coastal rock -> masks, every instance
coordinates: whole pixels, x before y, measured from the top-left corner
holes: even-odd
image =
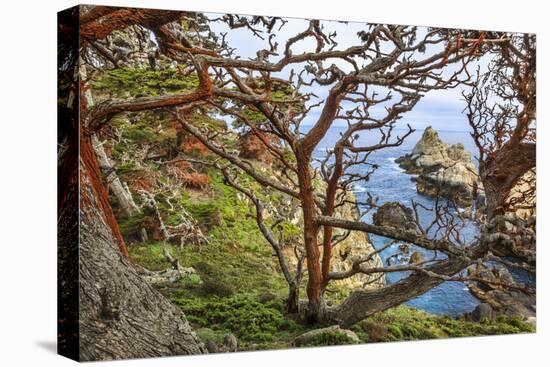
[[[511,285],[517,285],[512,275],[509,270],[502,266],[496,266],[489,268],[484,267],[480,268],[474,265],[475,266],[470,266],[467,270],[468,275],[472,275],[481,278],[485,279],[490,282],[499,283],[503,283]],[[499,288],[499,286],[489,284],[481,286],[483,290],[490,290]]]
[[[414,220],[413,210],[397,202],[385,202],[373,215],[373,223],[379,226],[387,226],[399,228],[403,228],[409,230],[415,230],[416,226]]]
[[[238,349],[238,341],[237,337],[233,334],[229,333],[224,335],[223,340],[223,345],[222,350],[228,352],[236,352]]]
[[[414,179],[419,193],[430,196],[442,196],[453,200],[460,206],[469,207],[475,199],[476,207],[480,207],[480,201],[483,196],[476,169],[471,160],[471,154],[464,148],[463,144],[459,143],[450,145],[443,142],[439,137],[437,132],[432,127],[428,127],[424,132],[420,141],[416,144],[411,153],[397,159],[396,163],[409,174],[419,174]]]
[[[495,319],[495,314],[490,304],[486,303],[481,303],[469,314],[467,315],[467,319],[469,319],[473,321],[479,322],[485,319],[487,320],[491,320]]]
[[[496,315],[503,315],[511,317],[518,317],[527,318],[536,316],[536,297],[533,295],[525,294],[515,290],[511,290],[496,283],[500,283],[519,287],[523,284],[518,284],[508,269],[502,266],[497,266],[490,269],[484,268],[479,270],[474,267],[468,268],[468,273],[495,283],[493,284],[488,284],[477,282],[468,283],[468,287],[471,293],[483,303],[489,304]]]
[[[475,167],[470,163],[457,162],[455,165],[445,168],[441,168],[434,172],[421,174],[416,180],[417,191],[422,194],[433,197],[442,196],[452,200],[456,203],[461,206],[467,207],[471,206],[473,199],[478,197],[479,193],[478,186],[479,188],[478,178],[475,172]]]
[[[353,263],[356,259],[361,258],[375,251],[375,249],[369,237],[366,233],[358,231],[352,231],[345,240],[333,249],[332,260],[332,271],[337,272],[345,272],[351,269]],[[366,288],[368,289],[381,287],[385,285],[385,277],[378,274],[356,274],[350,278],[334,281],[335,286],[340,287],[345,287],[349,289],[355,289]],[[337,210],[338,217],[354,220],[359,220],[360,216],[359,211],[355,203],[355,195],[349,192],[347,200],[349,204],[343,206]],[[376,254],[373,258],[362,265],[365,268],[382,267],[383,265],[381,258]]]
[[[204,342],[207,349],[209,353],[218,353],[219,351],[219,349],[217,345],[214,341],[210,340],[207,340]]]
[[[293,345],[298,347],[303,346],[320,344],[320,341],[328,341],[330,338],[339,337],[347,338],[349,342],[348,344],[359,343],[361,342],[357,335],[353,331],[341,328],[337,325],[325,328],[313,330],[300,335],[293,340]],[[342,344],[340,341],[338,344]]]

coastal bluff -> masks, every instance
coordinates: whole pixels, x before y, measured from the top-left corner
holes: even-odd
[[[412,178],[416,183],[417,192],[421,194],[434,197],[441,196],[452,200],[461,207],[470,207],[474,201],[482,201],[483,195],[476,168],[472,162],[471,155],[461,143],[453,144],[447,144],[440,139],[436,130],[430,126],[425,129],[421,138],[414,147],[412,152],[396,159],[396,163],[409,174],[418,175]]]

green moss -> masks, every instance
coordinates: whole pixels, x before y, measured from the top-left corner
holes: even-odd
[[[122,218],[118,220],[119,228],[124,238],[133,238],[139,235],[140,227],[141,225],[147,218],[144,213],[138,213],[130,217]]]
[[[166,269],[166,261],[163,255],[163,247],[162,243],[158,242],[154,243],[143,245],[144,244],[129,246],[129,252],[131,257],[133,261],[150,270],[156,271]],[[170,249],[171,251],[174,249]]]
[[[162,70],[153,70],[125,67],[107,71],[92,80],[91,85],[94,91],[99,92],[108,93],[116,97],[125,97],[154,96],[166,94],[174,94],[192,90],[198,86],[198,77],[194,74],[182,77],[177,68],[169,68]]]
[[[138,169],[135,164],[130,162],[131,163],[124,163],[117,166],[116,169],[117,175],[122,175],[130,173],[135,171]]]
[[[214,344],[218,345],[222,344],[224,335],[225,333],[222,331],[216,331],[209,328],[200,328],[196,330],[196,332],[200,339],[205,343],[209,341],[214,343]]]

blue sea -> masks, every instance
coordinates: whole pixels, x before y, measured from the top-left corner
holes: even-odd
[[[404,173],[394,161],[397,158],[411,152],[414,146],[420,139],[423,131],[419,130],[410,135],[401,146],[388,148],[372,153],[369,158],[368,163],[379,166],[367,181],[358,182],[353,189],[359,202],[366,200],[368,193],[379,198],[378,204],[386,202],[399,202],[410,207],[413,200],[428,208],[433,208],[435,199],[418,194],[411,175]],[[407,304],[434,314],[446,314],[454,317],[471,311],[475,308],[479,301],[471,295],[465,284],[458,282],[446,282],[414,299],[410,300]],[[447,143],[461,143],[475,156],[476,149],[473,140],[468,132],[451,131],[438,131],[440,138]],[[316,158],[325,157],[326,149],[333,146],[334,142],[338,140],[345,128],[333,127],[317,147],[315,153]],[[398,248],[399,244],[395,244],[380,254],[385,265],[389,258],[391,264],[408,262],[408,258],[404,257],[393,256],[400,252]],[[467,222],[461,231],[464,241],[471,241],[479,231],[474,222]],[[357,145],[376,144],[380,137],[378,132],[360,134]],[[376,249],[382,247],[389,239],[371,234],[371,240]],[[387,283],[393,283],[404,277],[409,273],[387,273],[386,277]],[[430,223],[434,216],[430,211],[421,210],[420,215],[423,226]],[[410,252],[420,251],[425,259],[433,258],[433,253],[410,245]],[[372,222],[372,212],[361,218],[366,222]],[[356,171],[369,170],[370,166],[356,167]],[[405,131],[394,130],[394,135],[403,135]]]

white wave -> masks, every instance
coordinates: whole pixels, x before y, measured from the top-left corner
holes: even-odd
[[[360,185],[354,185],[352,192],[357,193],[366,192],[367,190],[366,188]]]
[[[406,172],[394,161],[398,158],[396,157],[388,157],[387,159],[390,163],[390,168],[394,170],[394,171],[401,172]]]

